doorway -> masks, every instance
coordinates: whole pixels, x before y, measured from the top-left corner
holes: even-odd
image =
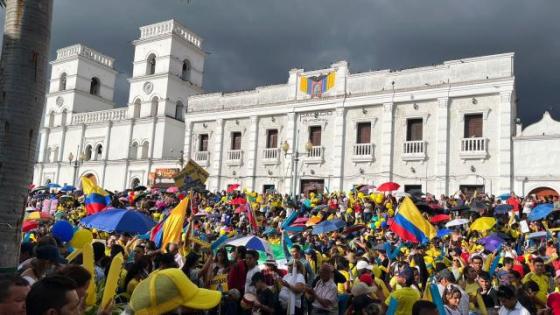
[[[307,195],[312,192],[316,194],[321,193],[323,193],[324,189],[324,180],[314,179],[312,180],[301,180],[300,182],[301,192]]]

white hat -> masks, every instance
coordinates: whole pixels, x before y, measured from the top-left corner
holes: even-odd
[[[365,261],[361,260],[357,262],[356,266],[356,270],[360,270],[365,269],[372,270],[373,267]]]

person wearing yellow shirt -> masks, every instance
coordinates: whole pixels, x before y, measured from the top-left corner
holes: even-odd
[[[550,281],[549,277],[545,273],[545,268],[543,258],[537,257],[533,259],[533,271],[526,274],[522,280],[522,284],[532,280],[538,284],[539,290],[536,295],[537,301],[539,305],[539,308],[546,308],[547,295],[550,290]]]
[[[420,293],[416,290],[410,287],[414,282],[414,278],[412,270],[408,267],[404,267],[398,274],[398,279],[399,283],[402,287],[394,291],[387,297],[384,304],[388,307],[393,299],[396,300],[397,306],[395,313],[395,315],[407,315],[412,314],[412,310],[413,306],[416,301],[420,300]]]

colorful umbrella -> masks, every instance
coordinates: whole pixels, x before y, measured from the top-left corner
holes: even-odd
[[[227,193],[231,193],[236,190],[240,187],[240,184],[231,184],[233,185],[229,185],[227,189]]]
[[[511,194],[510,196],[510,193],[504,193],[500,195],[499,194],[498,198],[504,201],[510,198]]]
[[[546,218],[554,209],[554,208],[553,204],[547,203],[543,204],[541,204],[537,206],[532,209],[531,213],[529,213],[528,218],[529,221],[534,221]]]
[[[445,224],[446,227],[460,226],[461,225],[469,223],[469,220],[467,219],[461,218],[459,219],[455,219]]]
[[[151,218],[136,210],[118,209],[109,209],[83,218],[80,222],[83,226],[90,228],[95,228],[102,231],[109,232],[139,234],[143,234],[150,230],[156,224]]]
[[[69,185],[65,184],[60,190],[61,192],[65,192],[72,191],[76,190],[76,187],[72,185]]]
[[[475,231],[486,231],[491,229],[496,223],[496,219],[492,217],[482,217],[477,219],[471,224],[470,229],[470,230]]]
[[[306,225],[305,224],[309,219],[310,218],[300,217],[296,219],[295,220],[292,225],[298,224],[302,224]]]
[[[392,182],[386,182],[377,187],[377,190],[381,192],[385,192],[398,190],[400,186],[399,184]]]
[[[430,222],[434,224],[438,224],[444,222],[446,222],[450,220],[450,216],[445,214],[440,214],[433,216],[430,220]]]
[[[332,232],[337,230],[345,226],[345,222],[339,219],[334,219],[336,220],[328,220],[314,226],[312,232],[315,236],[316,235]]]
[[[26,220],[33,220],[48,219],[52,219],[53,217],[49,214],[46,212],[38,211],[34,211],[36,212],[31,212],[26,218]]]
[[[437,233],[436,237],[441,238],[442,238],[447,235],[451,233],[451,230],[449,229],[441,229],[437,231]]]
[[[254,236],[247,236],[235,239],[225,242],[225,245],[238,246],[244,246],[248,249],[251,249],[259,251],[263,251],[271,255],[272,255],[272,251],[268,242],[260,237]]]
[[[172,193],[173,194],[179,192],[179,188],[175,186],[173,186],[166,189],[167,194],[168,193]]]
[[[306,222],[306,226],[313,226],[321,222],[322,218],[318,216],[313,216]]]
[[[62,187],[58,184],[54,183],[50,183],[46,186],[49,188],[60,188]]]
[[[489,236],[481,239],[477,242],[480,244],[484,245],[485,249],[489,251],[493,251],[497,249],[501,244],[505,242],[502,238],[501,238],[496,234],[494,233]]]

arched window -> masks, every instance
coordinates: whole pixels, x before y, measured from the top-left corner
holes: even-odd
[[[138,144],[137,142],[133,142],[130,149],[129,155],[129,159],[137,159],[138,148]]]
[[[64,109],[61,114],[61,126],[65,126],[66,125],[67,115],[67,111],[68,110]]]
[[[46,149],[46,151],[44,161],[47,163],[51,162],[51,158],[52,150],[50,147]]]
[[[179,120],[180,121],[184,121],[184,106],[182,102],[180,101],[179,100],[176,104],[175,119]]]
[[[95,160],[103,159],[102,158],[103,152],[103,148],[102,144],[98,144],[96,147],[95,152]]]
[[[137,178],[133,178],[131,182],[131,188],[133,189],[139,186],[140,184],[140,180]]]
[[[141,160],[142,159],[146,159],[148,158],[149,142],[147,141],[142,144]]]
[[[136,99],[133,106],[134,106],[133,111],[133,118],[138,118],[140,117],[141,107],[141,101],[140,99]]]
[[[100,82],[98,78],[94,77],[91,79],[90,90],[90,94],[95,95],[99,95]]]
[[[181,79],[185,81],[190,81],[191,68],[191,64],[190,61],[185,59],[183,62],[182,66]]]
[[[85,155],[84,157],[85,161],[90,161],[92,157],[92,147],[91,145],[87,145],[85,151]]]
[[[54,126],[55,114],[53,110],[52,112],[50,112],[48,120],[48,127],[52,127]]]
[[[62,73],[60,77],[59,84],[59,91],[67,90],[66,89],[66,80],[67,76],[66,73]]]
[[[156,62],[156,58],[155,54],[150,54],[147,59],[147,62],[146,75],[151,75],[155,73]]]
[[[158,114],[158,105],[159,101],[158,97],[154,97],[151,102],[151,116],[157,116]]]

